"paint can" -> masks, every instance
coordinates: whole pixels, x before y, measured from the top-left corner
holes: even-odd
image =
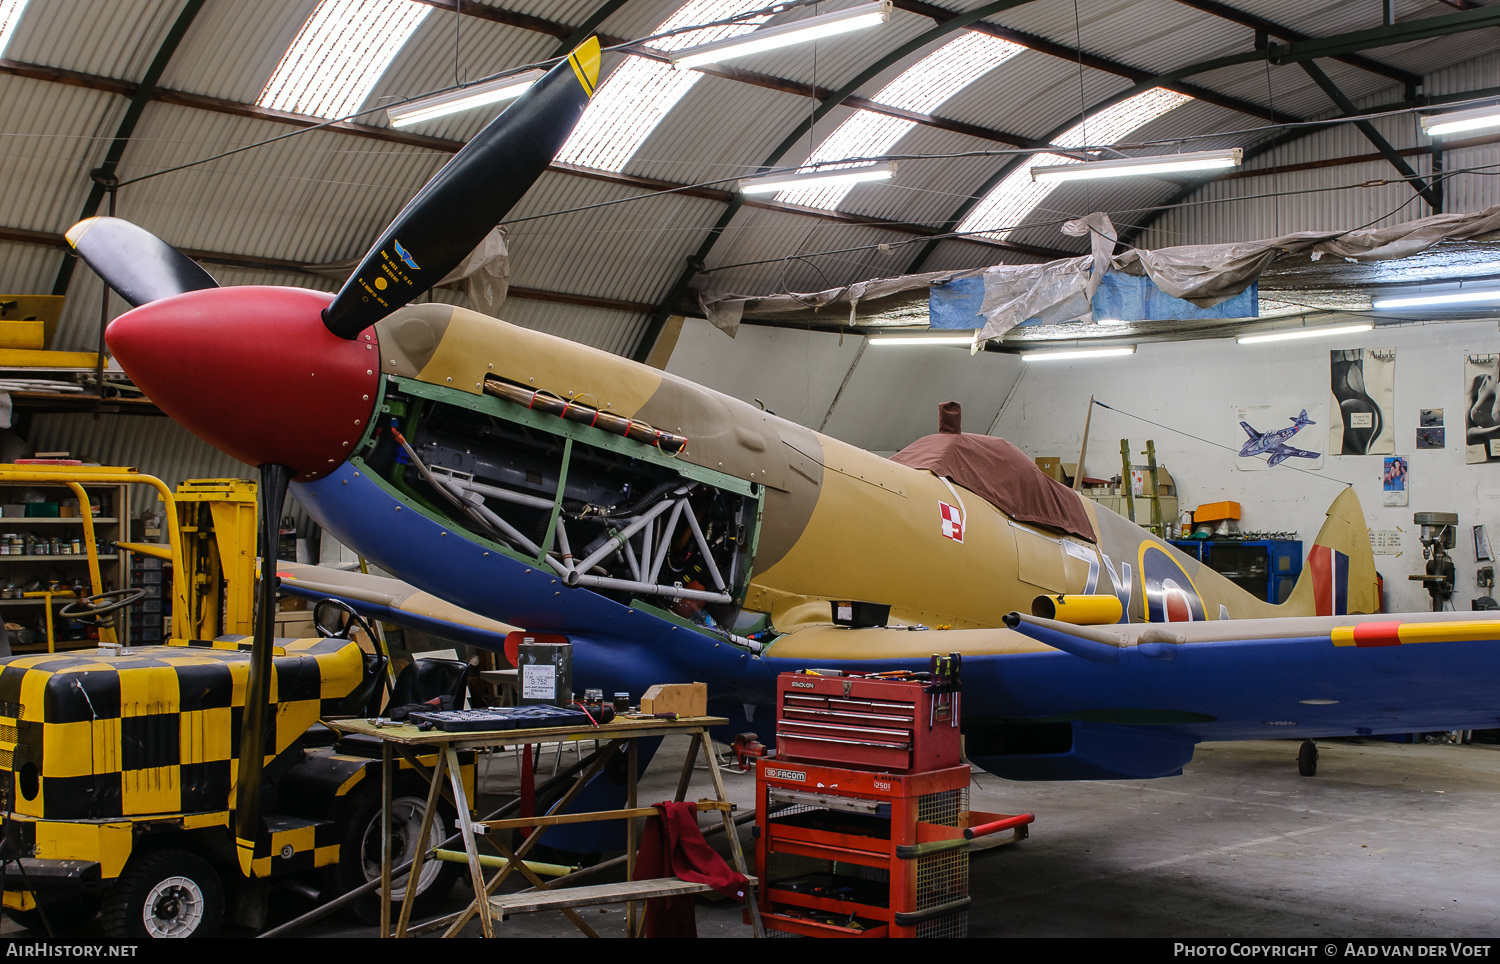
[[[566,642],[532,642],[529,637],[523,637],[517,649],[517,661],[520,705],[546,705],[566,706],[572,699],[572,645]]]

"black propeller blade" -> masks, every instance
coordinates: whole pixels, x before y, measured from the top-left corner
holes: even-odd
[[[65,236],[70,245],[109,286],[134,307],[188,291],[219,287],[216,281],[197,263],[149,232],[127,221],[111,217],[94,217],[79,222],[67,231]]]
[[[425,292],[461,262],[541,175],[576,125],[596,86],[600,51],[598,40],[590,37],[487,126],[423,187],[393,221],[322,315],[330,332],[349,339]]]
[[[260,803],[264,759],[270,738],[270,751],[274,752],[274,710],[269,699],[270,678],[273,670],[274,621],[278,581],[276,574],[281,515],[289,483],[297,471],[284,465],[264,464],[259,467],[258,509],[261,563],[254,631],[241,729],[236,788],[236,809],[234,826],[240,865],[246,876],[250,875],[255,843],[260,825]]]

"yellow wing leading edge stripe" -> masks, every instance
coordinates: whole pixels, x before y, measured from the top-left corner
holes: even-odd
[[[1500,636],[1500,629],[1494,621],[1465,621],[1448,622],[1409,622],[1391,621],[1369,622],[1353,626],[1334,628],[1330,634],[1333,645],[1341,647],[1372,647],[1435,642],[1478,641],[1493,640]]]

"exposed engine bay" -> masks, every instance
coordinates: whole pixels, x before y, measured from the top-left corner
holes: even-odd
[[[385,390],[384,421],[365,460],[371,469],[432,516],[558,574],[567,586],[586,588],[626,604],[639,599],[722,635],[735,626],[753,558],[762,494],[759,486],[672,458],[682,447],[681,437],[658,432],[662,445],[638,440],[642,432],[609,431],[523,406],[492,389],[479,410],[426,397],[420,386],[393,379]]]

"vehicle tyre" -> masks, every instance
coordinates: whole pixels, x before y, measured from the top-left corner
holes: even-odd
[[[212,937],[219,930],[224,908],[224,889],[218,874],[208,862],[194,854],[178,850],[159,850],[140,853],[131,858],[121,876],[105,893],[101,910],[101,921],[105,935],[111,939],[128,940],[167,938]]]
[[[60,939],[75,935],[92,922],[100,909],[100,897],[93,894],[79,894],[44,905],[41,912],[46,914],[47,922],[51,924],[53,934]],[[39,935],[46,935],[48,931],[42,920],[41,914],[35,909],[25,911],[5,909],[6,916],[18,925]]]
[[[342,834],[339,863],[337,869],[339,893],[344,893],[379,877],[381,870],[381,824],[380,793],[378,787],[370,787],[354,802]],[[425,796],[412,792],[417,788],[398,786],[392,801],[393,866],[398,866],[416,856],[416,842],[426,804]],[[464,870],[462,865],[425,859],[418,879],[418,891],[413,910],[414,916],[424,916],[432,912],[448,894]],[[427,848],[434,846],[451,835],[456,815],[452,807],[439,800],[439,811],[429,833]],[[379,919],[379,894],[371,894],[351,905],[352,914],[364,923],[377,923]],[[393,884],[392,917],[394,921],[405,896],[405,880],[398,878]]]
[[[1299,748],[1298,765],[1299,774],[1305,777],[1313,776],[1317,773],[1318,755],[1318,748],[1312,740],[1304,740]]]

